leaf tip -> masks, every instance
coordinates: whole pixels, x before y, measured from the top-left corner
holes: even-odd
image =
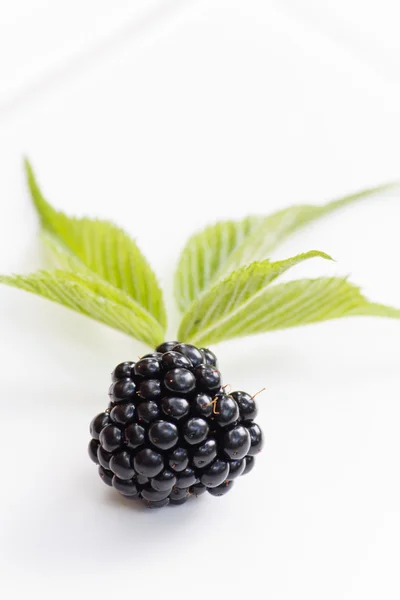
[[[321,257],[327,260],[329,260],[333,262],[337,262],[336,259],[335,259],[330,255],[326,253],[322,252],[321,255]]]
[[[28,180],[28,183],[34,176],[33,169],[31,163],[29,159],[25,154],[23,157],[23,167],[25,171],[25,174]]]
[[[307,258],[312,258],[316,257],[317,258],[321,258],[335,262],[337,261],[330,255],[322,251],[316,250],[311,250],[307,252],[306,252],[302,255],[299,256],[303,256]]]

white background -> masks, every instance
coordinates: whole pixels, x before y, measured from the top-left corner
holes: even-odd
[[[173,307],[171,279],[179,251],[189,234],[218,218],[268,212],[296,202],[317,202],[400,177],[400,44],[398,34],[400,12],[397,1],[319,0],[206,0],[86,1],[15,0],[0,3],[0,272],[30,271],[42,265],[37,221],[27,196],[21,163],[23,154],[29,155],[48,198],[66,212],[112,218],[133,234],[161,277],[171,312],[171,336],[178,321]],[[364,318],[333,322],[217,346],[226,383],[254,392],[266,386],[258,401],[267,444],[254,472],[236,484],[234,491],[223,499],[205,497],[176,508],[148,512],[123,501],[101,483],[86,454],[89,420],[106,405],[109,373],[115,364],[140,354],[144,347],[123,335],[41,299],[7,288],[0,288],[1,420],[0,591],[3,598],[227,598],[260,597],[275,600],[399,599],[400,546],[399,422],[400,416],[399,322]],[[316,247],[333,255],[338,262],[329,265],[315,259],[289,275],[350,274],[370,298],[400,306],[398,275],[400,194],[392,193],[353,207],[301,232],[275,253],[281,258]]]

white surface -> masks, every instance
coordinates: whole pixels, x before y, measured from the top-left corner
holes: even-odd
[[[376,3],[364,32],[356,18],[365,3],[296,2],[196,0],[183,2],[138,3],[136,14],[128,3],[85,2],[54,3],[6,2],[1,3],[0,178],[0,272],[34,269],[41,264],[35,217],[26,193],[20,159],[27,152],[51,201],[67,212],[112,217],[135,235],[163,281],[171,308],[171,276],[181,246],[190,233],[216,218],[268,211],[301,201],[320,202],[346,192],[399,177],[400,89],[392,68],[399,60],[398,40],[391,33],[400,13],[395,2]],[[398,348],[400,324],[385,320],[355,319],[262,336],[217,347],[226,382],[254,392],[266,385],[259,416],[268,442],[255,470],[224,499],[205,498],[171,510],[145,511],[121,502],[99,479],[86,454],[89,420],[105,406],[109,372],[118,361],[138,355],[144,348],[122,335],[42,300],[11,289],[0,288],[1,423],[2,491],[0,498],[0,588],[2,597],[79,598],[221,598],[263,597],[275,600],[399,599],[400,515],[399,455],[400,379]],[[330,253],[339,261],[331,266],[318,261],[301,266],[291,276],[349,272],[371,298],[400,306],[398,276],[400,196],[391,195],[348,209],[296,236],[276,253],[282,257],[315,247]],[[383,50],[392,39],[391,63]]]

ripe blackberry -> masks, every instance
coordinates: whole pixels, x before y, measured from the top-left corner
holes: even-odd
[[[89,457],[98,467],[99,474],[103,481],[125,497],[141,499],[150,508],[182,504],[192,496],[198,497],[207,491],[214,496],[224,496],[233,486],[234,480],[251,471],[263,444],[262,431],[254,421],[258,410],[254,398],[243,391],[225,392],[215,356],[209,349],[173,341],[164,343],[135,363],[128,361],[119,364],[113,371],[109,407],[93,419],[90,425]]]
[[[137,377],[142,377],[148,379],[156,377],[161,373],[161,365],[160,361],[155,357],[147,357],[143,358],[136,363],[133,369],[134,373]]]
[[[111,421],[110,416],[108,412],[103,412],[93,418],[92,422],[90,424],[90,434],[92,438],[98,440],[101,432],[107,424],[108,425]]]
[[[121,429],[115,425],[111,424],[105,427],[101,432],[99,438],[100,443],[103,449],[108,452],[112,452],[120,448],[123,444],[123,433]]]
[[[100,445],[99,444],[97,451],[97,460],[99,465],[101,466],[105,469],[109,470],[110,465],[110,461],[112,457],[112,453],[108,452]],[[90,447],[89,449],[89,455],[90,453]]]
[[[205,442],[193,449],[192,457],[192,461],[195,467],[199,469],[203,468],[207,466],[216,458],[218,450],[218,445],[215,439],[209,437]]]
[[[134,399],[136,390],[136,386],[133,380],[129,378],[124,378],[114,382],[110,387],[109,391],[109,395],[110,399],[113,403],[117,403],[130,401]]]
[[[243,474],[246,468],[246,456],[245,458],[238,460],[234,460],[230,461],[229,466],[230,466],[229,475],[229,480],[235,479],[236,478]]]
[[[175,486],[177,480],[175,474],[171,471],[165,468],[161,473],[152,479],[151,484],[154,489],[158,491],[162,491],[169,490]]]
[[[120,451],[120,452],[113,454],[110,460],[109,465],[110,469],[119,479],[124,480],[128,480],[132,479],[135,475],[135,471],[133,467],[132,457],[129,451],[125,450]]]
[[[212,488],[210,488],[207,490],[211,495],[219,497],[224,495],[233,487],[234,483],[234,481],[230,480],[228,480],[216,487]]]
[[[241,419],[245,421],[252,421],[256,418],[257,414],[257,408],[256,403],[253,397],[246,393],[241,391],[231,392],[231,397],[237,402],[239,409]]]
[[[119,425],[127,425],[133,422],[135,417],[135,405],[128,403],[120,404],[113,407],[110,413],[110,418],[113,423]]]
[[[195,376],[189,369],[185,368],[176,368],[167,372],[164,378],[163,382],[165,387],[171,392],[176,393],[187,394],[191,392],[195,389],[196,385],[196,380]]]
[[[202,353],[203,357],[203,363],[211,365],[217,368],[218,368],[218,364],[217,359],[214,353],[210,350],[206,348],[201,348],[200,351]]]
[[[138,423],[143,423],[141,422],[149,423],[153,421],[158,418],[160,413],[158,404],[154,401],[146,401],[140,403],[137,408],[137,413]]]
[[[127,362],[120,363],[115,369],[112,374],[112,381],[115,382],[121,379],[128,378],[132,377],[131,376],[134,363],[129,361],[125,361]]]
[[[99,441],[93,438],[92,438],[90,442],[89,443],[88,450],[89,456],[91,459],[95,464],[99,464],[99,459],[98,461],[97,455],[98,449],[100,445]]]
[[[164,413],[165,414],[175,420],[179,420],[186,416],[189,412],[190,407],[189,403],[187,399],[172,396],[165,396],[161,401],[161,408]]]
[[[179,344],[179,342],[177,341],[172,341],[168,342],[165,342],[161,344],[157,347],[155,351],[162,354],[166,353],[173,350],[175,346]]]
[[[173,450],[168,456],[168,463],[171,468],[174,472],[179,472],[183,470],[188,466],[189,462],[189,455],[186,449],[178,447]]]
[[[137,497],[139,492],[137,487],[135,478],[128,480],[123,480],[114,475],[112,482],[112,486],[124,496],[128,496]]]
[[[155,400],[161,396],[161,382],[157,379],[145,379],[140,383],[139,388],[139,396],[144,399],[151,400]]]
[[[244,425],[238,425],[225,432],[223,440],[223,449],[226,455],[232,460],[238,460],[245,457],[249,452],[251,445],[251,439],[249,431]]]
[[[146,432],[143,426],[138,423],[133,423],[127,427],[126,426],[125,433],[125,445],[134,450],[143,445],[146,439]]]
[[[174,351],[179,353],[189,359],[193,368],[201,365],[204,361],[204,356],[200,350],[194,346],[189,344],[185,344],[181,343],[182,344],[178,344],[174,347]]]
[[[177,426],[173,423],[164,420],[160,420],[155,422],[151,424],[149,431],[149,440],[155,447],[163,450],[167,450],[175,446],[179,440],[179,434]]]
[[[197,445],[205,440],[207,436],[209,431],[209,427],[207,423],[204,419],[200,418],[191,418],[184,424],[182,430],[184,438],[187,443],[191,445]]]

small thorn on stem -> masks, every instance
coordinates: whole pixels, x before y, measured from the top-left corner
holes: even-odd
[[[213,414],[216,415],[221,414],[216,409],[218,398],[218,396],[216,396],[211,402],[203,406],[203,408],[206,408],[212,405],[213,407]]]
[[[267,389],[264,387],[253,395],[252,398],[253,399],[261,393],[265,391]]]

